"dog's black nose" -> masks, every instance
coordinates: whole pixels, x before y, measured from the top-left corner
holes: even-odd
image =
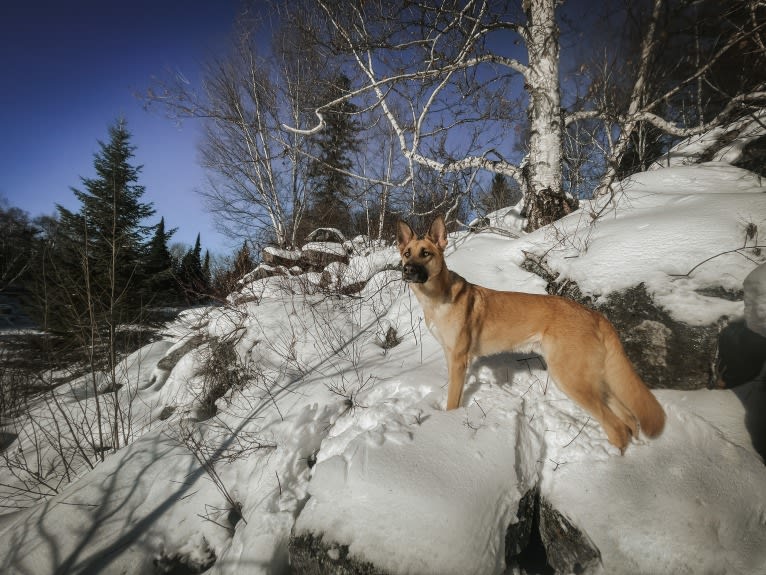
[[[403,264],[402,271],[402,277],[404,281],[414,283],[423,283],[427,281],[428,277],[428,273],[424,266],[415,264]]]

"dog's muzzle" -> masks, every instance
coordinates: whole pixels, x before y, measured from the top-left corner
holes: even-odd
[[[405,264],[402,269],[402,280],[409,283],[425,283],[428,279],[428,272],[424,266],[415,264]]]

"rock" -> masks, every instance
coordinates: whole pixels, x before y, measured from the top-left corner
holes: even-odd
[[[304,533],[298,536],[292,535],[288,544],[291,572],[297,575],[387,575],[384,571],[379,570],[371,563],[356,559],[349,555],[349,546],[323,542],[322,536],[316,536],[310,533]]]
[[[522,267],[548,281],[547,292],[553,294],[562,295],[603,313],[617,329],[627,355],[646,384],[651,388],[698,389],[712,386],[716,378],[715,362],[720,325],[694,326],[673,319],[667,311],[654,302],[643,283],[599,299],[584,296],[576,283],[570,280],[559,280],[557,274],[548,268],[545,261],[528,253]]]
[[[749,329],[744,320],[740,319],[727,324],[720,332],[717,369],[720,380],[715,387],[733,387],[756,379],[762,371],[766,369],[766,337],[759,334]]]
[[[758,174],[763,177],[766,177],[766,136],[763,135],[752,140],[745,145],[739,158],[731,164],[748,170]]]
[[[517,514],[518,521],[508,526],[505,539],[505,556],[507,565],[526,548],[529,542],[534,522],[534,517],[538,492],[536,488],[526,493],[519,502]]]
[[[262,262],[271,266],[282,266],[286,268],[289,268],[296,265],[296,263],[300,261],[302,254],[300,250],[285,250],[273,247],[274,246],[267,246],[262,252]]]
[[[298,535],[291,535],[288,546],[291,569],[294,574],[309,575],[385,575],[387,572],[380,569],[371,563],[349,555],[349,547],[332,542],[325,542],[323,536],[310,533],[302,533]],[[536,503],[538,496],[538,489],[532,489],[520,499],[517,514],[518,521],[508,526],[505,539],[506,556],[506,564],[513,564],[514,560],[528,545],[535,521]]]
[[[334,262],[339,262],[347,265],[349,262],[349,257],[345,248],[342,244],[330,242],[311,242],[302,247],[302,257],[299,264],[305,269],[312,271],[323,271],[325,267]]]
[[[545,499],[541,497],[539,516],[541,538],[545,547],[548,564],[555,569],[556,573],[564,574],[588,572],[597,568],[601,561],[600,551],[585,533],[578,528],[566,517],[551,506]]]
[[[274,266],[267,264],[261,264],[246,276],[247,281],[254,281],[271,277],[276,275],[283,276],[289,275],[289,271],[284,265],[278,265]]]
[[[750,330],[766,338],[766,264],[762,264],[754,269],[744,280],[743,285],[743,295],[745,311],[745,322]]]
[[[342,278],[348,266],[342,262],[337,261],[329,264],[325,268],[321,273],[320,286],[323,290],[334,291],[340,291],[341,288]]]
[[[157,364],[157,368],[166,371],[171,371],[182,357],[192,350],[199,346],[203,342],[204,338],[201,334],[196,334],[179,344],[172,347],[167,354],[160,359]]]
[[[342,232],[336,228],[317,228],[306,236],[306,242],[329,242],[341,244],[345,243],[346,239]]]
[[[675,320],[662,308],[655,303],[642,283],[634,287],[612,294],[590,305],[603,313],[613,324],[619,333],[626,352],[639,374],[648,386],[676,389],[698,389],[710,386],[712,382],[719,330],[719,325],[693,326]]]

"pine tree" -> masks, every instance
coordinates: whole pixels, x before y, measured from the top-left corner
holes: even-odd
[[[145,188],[137,183],[142,166],[131,165],[135,147],[130,144],[130,135],[124,120],[120,120],[109,128],[109,142],[99,142],[100,151],[94,155],[95,178],[81,178],[83,189],[71,188],[81,208],[75,213],[57,204],[60,221],[56,253],[58,267],[56,272],[63,289],[70,290],[63,300],[71,298],[70,304],[82,319],[87,314],[87,321],[106,321],[111,327],[137,319],[141,306],[142,259],[145,253],[145,237],[149,229],[141,223],[155,212],[152,205],[141,201]]]
[[[346,233],[350,232],[351,216],[346,202],[352,194],[351,177],[341,171],[350,171],[352,164],[349,155],[358,150],[357,134],[359,127],[354,115],[357,106],[347,101],[324,111],[325,128],[314,139],[318,149],[317,159],[312,162],[309,168],[309,177],[313,180],[315,188],[309,218],[314,226],[335,227]],[[332,101],[345,94],[350,90],[350,79],[344,75],[340,75],[329,84],[319,98],[322,103]]]

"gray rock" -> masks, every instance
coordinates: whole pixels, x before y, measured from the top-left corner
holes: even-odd
[[[633,363],[637,371],[648,386],[676,389],[698,389],[711,386],[715,377],[714,367],[720,328],[718,324],[703,326],[692,326],[673,319],[664,309],[655,303],[643,284],[613,294],[590,305],[603,313],[614,325],[621,337],[626,353]]]
[[[739,319],[730,323],[721,331],[717,370],[720,378],[717,387],[734,387],[758,378],[760,373],[766,369],[766,337],[754,332],[748,328],[744,320]]]
[[[301,257],[301,253],[298,249],[289,253],[290,257],[286,257],[288,253],[284,253],[284,256],[282,255],[283,251],[266,248],[262,251],[261,258],[263,263],[274,267],[281,266],[289,269],[290,267],[295,266]]]
[[[167,371],[171,371],[182,357],[192,350],[201,345],[204,339],[201,334],[196,334],[189,338],[180,346],[160,359],[156,368]]]
[[[534,517],[538,493],[538,489],[533,489],[526,493],[519,502],[517,514],[518,521],[508,526],[506,533],[505,544],[505,552],[506,564],[511,564],[514,558],[518,556],[527,546],[529,542],[534,522]]]
[[[347,254],[342,255],[339,253],[312,248],[310,243],[302,248],[302,256],[299,263],[302,268],[312,271],[323,271],[325,267],[334,262],[339,262],[347,265],[349,262],[349,258]]]
[[[543,498],[541,498],[539,516],[541,538],[546,550],[548,564],[559,574],[584,573],[596,568],[601,562],[600,551],[585,533],[578,528],[565,516],[559,512]]]
[[[309,533],[303,533],[299,535],[291,535],[288,546],[291,572],[297,575],[386,575],[385,571],[380,570],[370,563],[350,555],[348,546],[324,541],[322,536]]]
[[[522,267],[546,280],[548,293],[562,295],[603,313],[612,323],[620,335],[626,353],[647,385],[652,388],[693,389],[712,387],[717,378],[716,361],[718,338],[722,325],[692,326],[673,319],[668,312],[656,303],[642,284],[611,294],[604,298],[593,298],[583,295],[576,283],[570,280],[560,280],[557,274],[548,268],[545,261],[528,253]]]

